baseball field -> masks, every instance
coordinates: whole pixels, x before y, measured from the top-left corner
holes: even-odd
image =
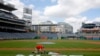
[[[19,54],[21,54],[25,56],[30,56],[30,54],[31,54],[35,55],[32,53],[34,51],[35,47],[37,44],[38,43],[44,42],[42,43],[46,42],[47,43],[45,44],[43,44],[45,48],[45,51],[52,52],[56,52],[60,54],[63,54],[68,56],[72,55],[76,55],[91,56],[100,56],[100,40],[0,40],[0,56],[15,56]],[[41,56],[49,56],[46,54],[44,55],[43,53]],[[50,42],[51,43],[51,42],[55,44],[47,44],[48,43]]]

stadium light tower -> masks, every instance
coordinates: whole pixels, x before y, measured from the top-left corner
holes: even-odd
[[[0,3],[4,3],[4,0],[0,0]]]
[[[26,22],[26,27],[27,25],[26,29],[28,30],[31,30],[32,22],[32,9],[27,7],[24,7],[23,10],[24,10],[23,13],[23,18]]]

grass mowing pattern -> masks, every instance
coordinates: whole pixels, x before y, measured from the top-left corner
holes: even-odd
[[[56,44],[48,45],[43,45],[47,48],[100,48],[100,45],[95,44],[85,43],[88,41],[83,41],[77,40],[70,40],[72,41],[68,40],[52,40],[54,41],[51,40],[53,42],[57,43]],[[23,41],[19,40],[17,40],[13,41],[15,40],[12,40],[8,41],[0,41],[0,48],[34,48],[35,47],[37,42],[44,42],[42,41],[36,40],[38,41],[34,40],[23,40],[25,41],[21,40]],[[43,40],[46,41],[51,41],[50,40]],[[87,42],[95,42],[93,41],[89,41]]]
[[[37,42],[46,42],[47,41],[54,42],[57,44],[49,45],[43,45],[47,48],[61,48],[59,49],[64,48],[96,48],[96,49],[100,48],[100,45],[98,44],[91,44],[86,42],[100,42],[100,41],[96,41],[82,40],[6,40],[4,41],[0,41],[0,48],[34,48]],[[72,50],[68,51],[67,50],[65,51],[64,49],[63,51],[59,51],[62,55],[63,54],[69,55],[73,55],[77,54],[78,55],[82,55],[83,54],[85,56],[100,56],[100,51],[72,51],[74,50],[70,51]],[[0,56],[16,56],[18,54],[25,54],[23,55],[28,56],[29,54],[33,54],[31,52],[33,51],[28,51],[22,50],[24,51],[20,50],[22,51],[14,50],[10,51],[12,50],[0,50]],[[41,55],[44,56],[48,56],[46,55]],[[54,51],[54,52],[58,52],[58,51]]]

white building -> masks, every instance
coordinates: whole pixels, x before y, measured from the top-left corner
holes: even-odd
[[[65,33],[73,33],[73,27],[67,23],[63,22],[59,22],[58,25],[60,29],[60,32]]]

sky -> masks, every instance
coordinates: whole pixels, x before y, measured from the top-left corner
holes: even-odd
[[[71,25],[71,27],[72,25],[75,33],[78,29],[80,29],[81,26],[83,22],[87,23],[96,22],[100,22],[100,0],[4,0],[7,2],[15,5],[15,7],[19,10],[14,11],[13,13],[19,17],[21,19],[22,19],[23,9],[24,7],[28,7],[33,9],[32,16],[32,24],[37,24],[44,21],[49,21],[47,20],[54,22],[52,23],[65,22]]]

